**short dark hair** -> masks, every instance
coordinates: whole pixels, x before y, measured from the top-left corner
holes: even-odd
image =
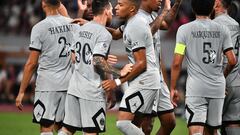
[[[231,0],[221,0],[221,2],[224,8],[229,8],[227,7],[231,4]]]
[[[59,6],[61,2],[59,1],[61,0],[44,0],[45,3],[52,6]]]
[[[215,5],[215,0],[192,0],[191,3],[192,8],[196,15],[201,15],[206,16],[210,15],[213,9],[214,3]]]
[[[137,7],[135,8],[139,9],[141,4],[142,0],[129,0]]]
[[[103,13],[104,9],[109,6],[110,6],[110,4],[109,0],[93,0],[92,3],[92,12],[94,16],[98,15]]]

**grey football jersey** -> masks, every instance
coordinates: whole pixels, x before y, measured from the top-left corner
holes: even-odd
[[[68,93],[84,99],[95,101],[104,101],[105,99],[105,93],[102,87],[101,88],[102,77],[99,73],[94,67],[92,59],[94,55],[99,55],[105,57],[107,57],[108,52],[110,48],[110,44],[112,40],[112,38],[111,34],[107,31],[105,27],[93,21],[91,21],[80,27],[80,28],[76,34],[75,41],[75,51],[76,59],[75,68],[72,77],[70,81]]]
[[[226,13],[218,16],[214,19],[214,21],[222,25],[223,25],[227,26],[230,31],[232,43],[233,43],[234,51],[238,60],[238,62],[234,68],[228,76],[227,75],[226,81],[226,85],[227,87],[234,86],[240,86],[240,82],[239,67],[239,54],[240,36],[240,31],[238,22],[237,22]],[[224,66],[225,68],[228,62],[226,56],[224,58],[223,64],[224,62]]]
[[[224,98],[225,94],[225,79],[223,73],[223,61],[222,63],[223,56],[223,52],[228,50],[228,49],[232,48],[232,44],[230,35],[229,30],[225,27],[220,25],[213,21],[209,19],[197,19],[197,20],[181,26],[178,30],[176,39],[177,45],[180,44],[185,45],[186,47],[185,51],[187,63],[187,69],[188,75],[186,89],[186,96],[195,96],[215,98]]]
[[[155,52],[156,60],[157,67],[159,68],[160,74],[160,78],[162,82],[164,79],[162,73],[160,64],[161,58],[161,46],[160,42],[161,44],[160,39],[160,30],[158,30],[153,36],[153,43]],[[153,12],[150,14],[147,12],[141,9],[139,9],[138,14],[139,15],[145,18],[149,24],[153,22],[154,20],[158,15],[156,12]]]
[[[138,13],[138,14],[129,19],[125,27],[123,34],[123,39],[128,57],[130,63],[134,64],[135,62],[133,52],[144,47],[146,50],[147,68],[146,71],[142,73],[134,79],[129,81],[129,86],[132,86],[131,85],[135,87],[151,89],[159,89],[160,87],[160,78],[159,71],[157,66],[155,53],[154,51],[153,40],[150,27],[148,22]]]
[[[43,20],[35,25],[32,30],[31,35],[31,39],[30,50],[36,50],[41,52],[38,62],[39,64],[37,71],[36,87],[36,91],[63,91],[67,90],[70,78],[72,74],[71,71],[70,48],[73,35],[72,36],[73,27],[70,23],[72,19],[64,17],[60,15],[56,15],[52,16],[48,16]]]

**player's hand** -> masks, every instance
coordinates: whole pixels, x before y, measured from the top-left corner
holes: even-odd
[[[131,72],[133,64],[129,63],[130,64],[127,64],[121,69],[120,74],[121,77],[125,76],[130,72]]]
[[[75,18],[77,19],[73,19],[73,21],[71,23],[82,25],[86,24],[88,21],[82,18]]]
[[[81,11],[85,11],[87,8],[87,0],[77,0],[79,10]]]
[[[108,64],[112,65],[116,64],[118,60],[117,57],[118,56],[112,55],[108,55],[108,56],[107,60]]]
[[[177,103],[179,100],[179,95],[177,90],[171,90],[170,93],[170,98],[172,103],[175,109],[177,107]]]
[[[171,1],[169,0],[165,0],[164,3],[164,10],[170,10],[171,8]]]
[[[102,86],[105,91],[107,91],[114,90],[117,86],[114,80],[106,80],[102,81]]]
[[[116,103],[116,97],[114,91],[107,91],[106,94],[107,100],[106,98],[107,102],[107,109],[110,109],[114,107]]]
[[[16,99],[16,103],[15,103],[17,108],[22,111],[23,105],[22,104],[22,100],[24,96],[24,93],[19,93]]]

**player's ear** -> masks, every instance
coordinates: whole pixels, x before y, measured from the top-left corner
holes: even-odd
[[[134,12],[135,10],[135,6],[131,6],[130,9],[131,12]]]

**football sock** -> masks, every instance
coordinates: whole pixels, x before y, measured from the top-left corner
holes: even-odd
[[[239,135],[240,133],[240,127],[226,127],[225,130],[227,134],[228,135]]]
[[[120,120],[118,121],[117,121],[116,125],[119,130],[126,135],[144,135],[143,131],[137,127],[133,124],[132,124],[130,120]]]

